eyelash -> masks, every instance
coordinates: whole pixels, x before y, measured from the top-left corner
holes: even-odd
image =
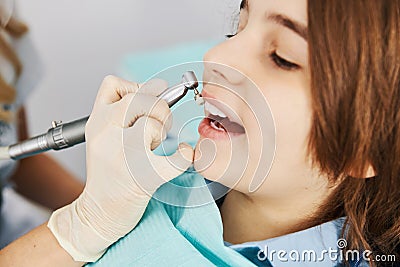
[[[237,35],[238,34],[227,34],[224,36],[228,39],[229,39]]]
[[[294,71],[299,69],[301,67],[296,64],[286,60],[278,55],[274,50],[269,56],[274,63],[275,65],[284,70],[290,71]]]
[[[269,56],[270,58],[276,66],[284,70],[289,71],[294,71],[299,69],[300,67],[300,66],[296,64],[286,60],[278,55],[275,50],[269,54]],[[224,36],[228,39],[229,39],[237,35],[235,34],[228,34]]]

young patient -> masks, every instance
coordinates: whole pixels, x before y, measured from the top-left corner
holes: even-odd
[[[218,253],[233,252],[222,245],[222,251],[206,251],[196,248],[202,241],[189,235],[204,228],[201,224],[213,220],[215,228],[222,226],[217,219],[222,219],[224,244],[242,254],[251,265],[279,266],[289,262],[289,251],[314,251],[319,261],[312,261],[319,266],[348,264],[354,266],[374,265],[381,255],[396,256],[400,262],[400,201],[400,117],[397,109],[400,104],[400,43],[400,0],[386,1],[339,0],[330,1],[282,0],[248,0],[242,2],[238,30],[231,38],[211,49],[204,57],[205,64],[203,92],[205,116],[199,126],[200,138],[195,149],[194,166],[196,171],[210,181],[215,181],[232,189],[224,198],[219,199],[220,213],[205,208],[205,213],[195,214],[196,209],[172,207],[161,209],[158,202],[151,200],[141,223],[107,255],[111,255],[129,243],[145,229],[159,232],[153,236],[136,239],[135,255],[159,263],[151,257],[152,247],[145,252],[140,250],[150,239],[156,247],[157,255],[164,255],[163,264],[178,258],[169,256],[187,237],[195,240],[184,248],[201,257],[218,257]],[[324,251],[328,248],[343,252],[360,252],[356,258],[329,258]],[[185,228],[185,218],[173,217],[179,212],[198,216]],[[264,251],[264,246],[288,253],[280,258]],[[181,231],[178,239],[174,239],[168,227],[172,224]],[[167,212],[172,218],[164,228],[158,228]],[[310,266],[302,260],[290,261],[291,265]],[[170,245],[161,244],[160,235],[171,241]],[[188,172],[182,176],[190,182],[192,174]],[[179,197],[184,194],[183,189],[171,197]],[[396,261],[396,257],[387,258],[389,263]],[[191,258],[183,258],[182,262],[189,263]]]
[[[399,157],[400,119],[397,110],[400,100],[399,31],[399,1],[326,1],[286,0],[282,1],[262,0],[242,1],[238,32],[228,40],[210,50],[205,56],[204,88],[202,92],[206,102],[204,119],[199,126],[200,139],[196,148],[194,168],[208,180],[217,181],[233,189],[226,196],[220,209],[223,223],[224,241],[234,244],[280,237],[346,216],[346,249],[370,250],[374,252],[371,257],[381,254],[394,254],[400,252],[400,210],[398,205],[400,194],[400,161]],[[269,122],[270,116],[267,104],[273,116],[274,123]]]

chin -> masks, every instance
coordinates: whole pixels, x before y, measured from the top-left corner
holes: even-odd
[[[225,154],[225,155],[230,153],[222,153],[222,149],[213,142],[208,139],[204,138],[200,138],[200,139],[195,148],[194,157],[194,162],[193,164],[196,171],[200,174],[207,179],[211,181],[217,181],[224,175],[224,170],[229,163],[229,159],[225,159],[221,155]]]
[[[247,167],[247,156],[243,151],[231,149],[234,147],[231,142],[216,142],[213,140],[201,137],[195,148],[194,165],[195,170],[205,178],[211,181],[217,182],[229,188],[243,187],[242,179]]]

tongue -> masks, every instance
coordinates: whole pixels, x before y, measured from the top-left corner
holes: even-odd
[[[210,119],[218,122],[227,132],[238,133],[245,133],[245,129],[240,125],[236,123],[231,121],[227,118],[225,116],[225,118],[215,115],[210,114],[209,117]]]

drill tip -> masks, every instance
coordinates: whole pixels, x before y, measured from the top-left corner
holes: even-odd
[[[200,95],[202,94],[199,94],[195,96],[195,100],[196,104],[200,106],[203,105],[204,105],[204,98]]]

